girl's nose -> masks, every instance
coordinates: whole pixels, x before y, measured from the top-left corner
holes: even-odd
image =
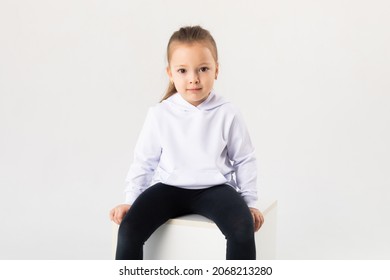
[[[190,78],[190,82],[191,84],[195,84],[199,83],[199,76],[197,74],[193,74]]]

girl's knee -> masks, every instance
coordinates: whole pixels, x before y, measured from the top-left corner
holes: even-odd
[[[243,243],[254,240],[254,227],[253,220],[245,219],[243,219],[238,222],[234,223],[230,230],[226,234],[226,238],[232,240],[236,242]]]
[[[142,239],[143,238],[139,236],[140,231],[134,226],[134,224],[128,221],[124,220],[120,225],[118,231],[118,239],[123,240],[137,240],[141,241]]]

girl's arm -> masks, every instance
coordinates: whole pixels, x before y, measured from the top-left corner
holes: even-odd
[[[264,222],[264,218],[261,212],[257,208],[257,170],[255,151],[250,139],[249,134],[242,117],[238,111],[234,120],[233,120],[229,134],[229,138],[227,146],[229,159],[233,162],[233,166],[235,170],[236,180],[241,195],[246,202],[252,215],[254,224],[254,231],[258,231]]]
[[[258,196],[257,195],[257,167],[255,154],[255,150],[252,144],[248,131],[241,115],[238,111],[233,121],[232,122],[229,133],[229,137],[227,145],[229,159],[233,162],[236,178],[236,182],[241,195],[248,205],[248,207],[256,208]]]
[[[148,187],[149,187],[160,159],[161,149],[157,120],[154,114],[154,108],[150,108],[145,121],[136,145],[134,153],[134,159],[132,165],[131,165],[126,178],[126,185],[125,190],[126,198],[125,203],[131,205],[138,196]]]

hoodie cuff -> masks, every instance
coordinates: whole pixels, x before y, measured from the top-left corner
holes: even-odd
[[[128,192],[127,194],[126,192],[125,203],[125,204],[129,204],[132,205],[139,195],[140,194],[131,193],[133,192]]]
[[[256,202],[258,202],[256,198],[251,197],[247,196],[243,196],[244,201],[247,203],[248,207],[258,208],[258,203]]]

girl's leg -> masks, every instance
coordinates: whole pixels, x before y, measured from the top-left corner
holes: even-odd
[[[225,236],[227,240],[227,246],[226,259],[238,259],[245,260],[256,259],[256,253],[254,235],[254,231],[253,218],[247,205],[240,195],[231,187],[227,185],[219,185],[203,190],[193,201],[193,206],[192,210],[196,213],[204,216],[214,221],[221,231]]]
[[[145,242],[157,228],[171,218],[179,216],[184,214],[181,206],[184,199],[182,198],[181,189],[160,183],[159,183],[145,190],[137,199],[130,208],[120,225],[118,235],[118,239],[116,255],[116,260],[125,259],[143,259],[143,246]]]

